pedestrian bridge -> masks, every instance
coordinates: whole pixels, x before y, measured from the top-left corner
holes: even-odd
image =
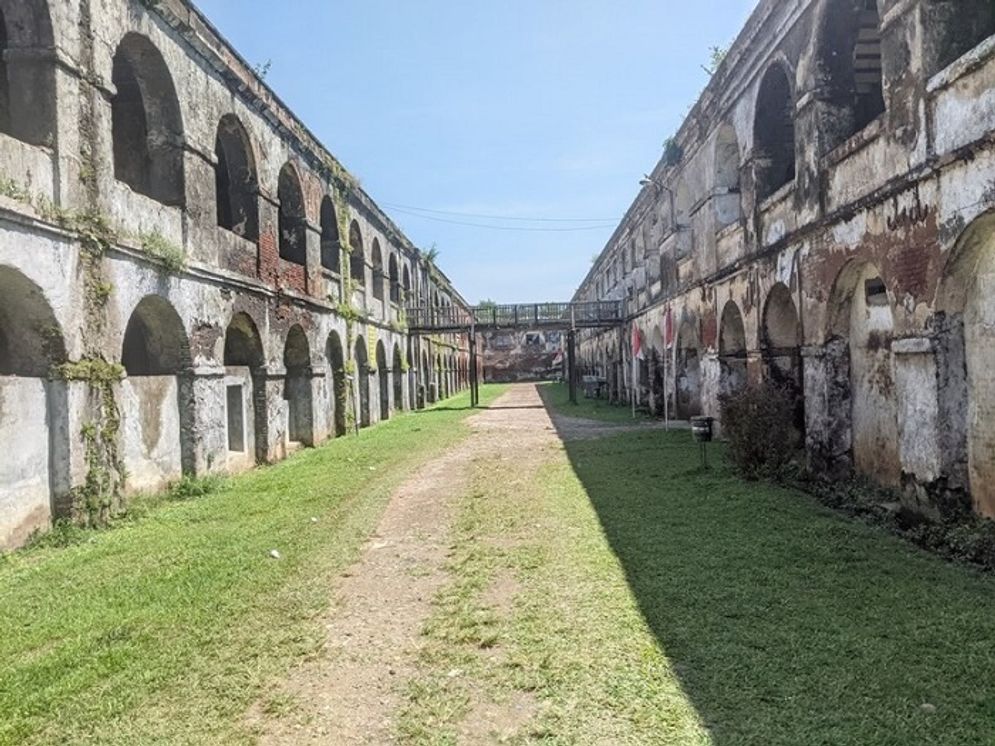
[[[608,328],[621,325],[625,321],[622,301],[596,301],[592,302],[580,302],[497,305],[490,304],[478,306],[469,310],[452,307],[425,306],[409,307],[407,311],[408,328],[413,333],[447,333],[512,329],[531,329],[566,330],[601,328]]]

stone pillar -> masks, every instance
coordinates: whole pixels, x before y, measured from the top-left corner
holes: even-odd
[[[759,350],[753,350],[746,353],[746,364],[747,382],[752,385],[756,385],[762,383],[765,376],[763,355]]]
[[[310,375],[312,395],[312,424],[313,444],[317,445],[327,440],[334,431],[334,412],[332,401],[333,394],[329,385],[329,371],[327,366],[320,364],[311,366]]]
[[[225,372],[224,366],[198,366],[179,378],[181,415],[181,440],[189,440],[190,448],[189,452],[190,464],[184,464],[184,472],[191,471],[193,475],[200,476],[206,474],[223,472],[227,464],[227,438]],[[188,426],[192,427],[192,433],[182,432]],[[182,408],[187,408],[188,416],[183,415]]]
[[[284,398],[286,370],[283,366],[270,365],[260,371],[257,380],[265,392],[267,430],[266,434],[265,461],[272,462],[280,460],[287,455],[288,431],[288,411],[286,402]]]
[[[849,351],[847,343],[842,340],[836,340],[823,346],[806,346],[801,349],[803,369],[806,427],[806,447],[809,465],[813,471],[829,476],[846,476],[852,469],[852,435],[851,390],[849,374]]]

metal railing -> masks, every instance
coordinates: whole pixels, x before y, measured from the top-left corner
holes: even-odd
[[[584,328],[614,326],[620,324],[624,319],[622,303],[617,301],[596,301],[575,303],[547,303],[479,306],[468,311],[454,307],[412,307],[407,310],[408,326],[414,330],[434,330],[469,329],[471,325],[480,330],[504,328]]]

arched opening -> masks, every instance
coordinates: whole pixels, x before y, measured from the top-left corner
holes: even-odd
[[[831,149],[864,128],[885,111],[883,92],[880,23],[877,8],[877,0],[845,0],[841,2],[828,2],[825,7],[822,28],[818,45],[817,64],[820,95],[832,108],[832,116],[822,117],[822,126],[830,129],[826,134],[826,150]]]
[[[69,437],[66,430],[57,426],[68,410],[67,384],[49,377],[53,367],[67,361],[61,328],[42,290],[18,270],[0,266],[0,444],[0,487],[4,508],[0,513],[0,549],[10,549],[20,545],[37,529],[44,528],[51,517],[68,513],[59,500],[69,492]]]
[[[329,374],[331,378],[330,387],[332,395],[333,422],[335,435],[340,436],[346,434],[347,424],[346,412],[349,405],[347,399],[347,387],[344,351],[338,332],[332,331],[328,337],[326,353],[329,367]]]
[[[939,420],[942,424],[940,450],[948,457],[948,487],[954,488],[965,483],[969,486],[974,508],[983,515],[995,518],[995,215],[989,214],[974,222],[961,236],[946,268],[937,301],[935,325],[938,335],[938,365],[946,385],[944,395],[939,398]]]
[[[727,123],[721,126],[717,135],[714,154],[715,190],[715,211],[717,225],[721,228],[738,221],[741,216],[741,175],[740,148],[735,129]]]
[[[448,391],[449,396],[455,395],[456,391],[455,360],[454,356],[451,353],[448,358],[448,369],[447,373]]]
[[[340,272],[340,260],[341,254],[337,218],[333,202],[329,197],[325,196],[321,204],[320,216],[321,238],[321,263],[323,267],[336,273]]]
[[[841,340],[845,345],[835,354],[842,359],[826,361],[839,369],[837,378],[847,381],[850,406],[836,416],[849,416],[853,465],[858,472],[889,486],[899,486],[901,470],[898,449],[898,421],[891,347],[894,325],[890,294],[877,269],[867,262],[850,262],[837,277],[830,302],[829,340]]]
[[[215,152],[217,160],[215,171],[217,218],[218,225],[250,241],[256,241],[258,237],[258,184],[254,158],[248,134],[236,116],[227,113],[220,121],[216,135]]]
[[[947,67],[987,38],[995,33],[995,5],[989,0],[927,0],[923,6],[924,48],[927,74],[932,75]]]
[[[392,368],[394,407],[395,411],[401,411],[405,409],[404,402],[404,361],[400,347],[396,342],[393,349]]]
[[[404,263],[402,274],[402,287],[403,291],[402,296],[399,302],[406,303],[411,303],[411,278],[408,266]]]
[[[435,372],[434,376],[438,399],[441,400],[448,398],[448,394],[446,390],[443,360],[441,354],[437,354],[436,359]]]
[[[373,297],[378,300],[383,301],[385,296],[384,289],[384,268],[382,254],[380,244],[378,239],[374,238],[372,245],[371,257],[372,267],[372,289]]]
[[[354,358],[356,374],[356,384],[358,391],[358,415],[360,427],[367,427],[371,424],[369,383],[370,371],[366,343],[362,336],[357,336],[354,351]]]
[[[763,314],[762,348],[768,380],[788,391],[795,403],[793,423],[798,433],[803,437],[805,424],[801,352],[802,335],[797,310],[790,289],[782,283],[777,283],[768,295]]]
[[[793,91],[787,72],[781,64],[774,64],[767,71],[761,83],[756,103],[754,126],[754,143],[755,179],[758,200],[763,200],[794,180],[796,171],[795,150],[795,128],[794,121],[795,107]]]
[[[192,395],[190,373],[192,365],[188,339],[181,318],[166,298],[150,294],[140,301],[131,315],[124,334],[121,359],[128,377],[122,382],[120,408],[124,461],[128,474],[128,487],[132,490],[157,489],[183,475],[193,473],[194,400]]]
[[[390,301],[395,304],[401,303],[401,287],[399,279],[398,266],[396,255],[391,252],[388,262],[388,276]]]
[[[33,145],[53,146],[56,130],[55,60],[51,53],[55,46],[47,1],[0,0],[0,131]]]
[[[226,413],[229,460],[230,466],[250,466],[254,463],[265,463],[267,459],[267,440],[268,428],[265,385],[265,358],[261,338],[256,324],[248,314],[241,312],[234,315],[225,331],[224,350],[224,363],[226,371]]]
[[[721,317],[719,333],[719,351],[720,373],[719,391],[720,396],[734,394],[745,386],[747,380],[746,359],[747,348],[744,322],[737,304],[731,300],[725,304]]]
[[[353,220],[350,226],[349,238],[350,248],[350,276],[353,281],[357,283],[361,288],[365,288],[365,253],[361,231],[357,222]]]
[[[388,420],[390,416],[390,372],[388,365],[385,348],[382,340],[378,340],[376,348],[376,358],[379,400],[379,418],[382,422]]]
[[[307,256],[306,245],[306,214],[302,187],[296,168],[289,162],[282,167],[279,175],[278,190],[279,212],[278,218],[279,242],[279,254],[282,259],[300,265],[306,265]]]
[[[284,349],[284,365],[285,369],[284,398],[287,404],[287,438],[290,443],[311,446],[314,442],[310,346],[301,325],[294,325],[289,330]]]
[[[136,33],[129,33],[121,41],[113,58],[112,81],[116,92],[111,102],[115,177],[136,192],[168,205],[184,206],[183,143],[183,129],[180,109],[173,81],[162,55],[149,39]]]

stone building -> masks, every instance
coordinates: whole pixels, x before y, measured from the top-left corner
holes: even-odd
[[[565,333],[558,331],[545,331],[539,330],[525,331],[509,329],[479,333],[484,381],[499,383],[531,381],[559,380],[563,378]]]
[[[467,306],[445,276],[419,251],[197,10],[181,0],[0,0],[0,454],[0,549],[13,547],[60,515],[92,520],[105,516],[130,492],[158,489],[182,476],[238,471],[391,417],[391,413],[452,393],[468,384],[467,340],[456,335],[421,338],[407,334],[404,305]]]
[[[801,392],[800,422],[811,466],[827,474],[857,472],[901,491],[910,506],[931,515],[968,511],[995,516],[995,35],[995,5],[982,0],[762,0],[653,170],[577,293],[576,300],[624,299],[631,326],[622,332],[583,335],[581,363],[608,376],[617,399],[632,396],[685,417],[700,412],[718,416],[720,393],[770,377]],[[629,379],[632,325],[649,355],[635,386]]]

